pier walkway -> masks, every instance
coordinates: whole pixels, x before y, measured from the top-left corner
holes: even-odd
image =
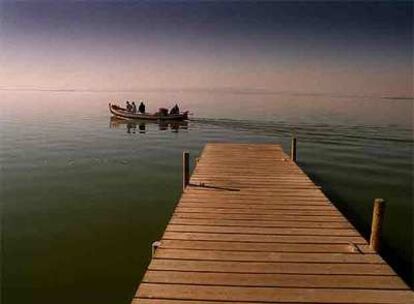
[[[149,304],[290,303],[413,303],[413,292],[381,257],[370,249],[366,241],[332,204],[321,191],[283,151],[279,145],[267,144],[206,144],[187,187],[180,200],[133,300],[132,304]]]

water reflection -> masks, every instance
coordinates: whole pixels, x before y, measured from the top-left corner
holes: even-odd
[[[178,133],[179,129],[188,129],[188,121],[159,121],[137,120],[125,120],[114,117],[111,117],[109,127],[112,128],[123,128],[124,125],[128,134],[137,134],[135,133],[145,134],[149,126],[154,125],[158,125],[159,130],[163,131],[166,130],[170,130],[175,133]]]

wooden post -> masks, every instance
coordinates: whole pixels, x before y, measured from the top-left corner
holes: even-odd
[[[160,241],[157,241],[153,242],[151,247],[152,249],[152,256],[150,257],[154,257],[155,253],[157,249],[161,244],[161,242]]]
[[[296,162],[296,138],[295,133],[292,137],[291,146],[291,160],[294,162]]]
[[[371,231],[370,240],[370,248],[378,252],[380,248],[380,243],[381,231],[383,222],[384,210],[385,202],[384,200],[380,198],[376,198],[374,202]]]
[[[183,174],[183,191],[184,191],[186,187],[189,183],[189,152],[183,152],[183,168],[182,166]]]

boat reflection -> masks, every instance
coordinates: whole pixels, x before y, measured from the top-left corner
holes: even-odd
[[[137,120],[128,120],[120,119],[115,117],[111,117],[109,127],[112,128],[122,128],[125,126],[128,134],[134,134],[138,133],[145,134],[148,126],[153,125],[158,125],[159,130],[170,130],[175,133],[178,133],[179,129],[188,129],[188,121],[159,121]]]

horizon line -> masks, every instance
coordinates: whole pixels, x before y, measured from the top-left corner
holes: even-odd
[[[204,92],[217,92],[233,94],[271,95],[315,96],[347,97],[358,97],[365,98],[372,97],[394,100],[414,100],[414,95],[412,96],[373,95],[369,94],[362,95],[358,94],[344,94],[332,92],[316,92],[286,91],[277,91],[261,88],[248,88],[226,87],[214,87],[210,88],[202,87],[188,87],[184,88],[170,87],[171,88],[163,87],[154,88],[156,87],[125,89],[127,88],[119,89],[91,89],[71,88],[67,89],[59,88],[38,88],[25,86],[27,87],[0,87],[0,91],[27,91],[50,92],[85,93],[90,92],[94,93],[115,92],[134,92],[145,91],[154,92],[171,91]]]

